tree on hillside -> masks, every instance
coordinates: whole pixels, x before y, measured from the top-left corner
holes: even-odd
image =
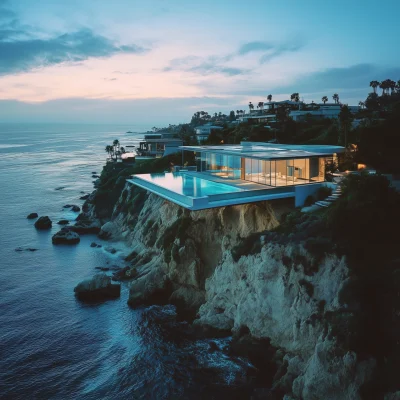
[[[360,100],[359,105],[361,108],[362,110],[364,108],[365,104],[362,100],[361,102]]]
[[[300,93],[295,92],[297,93],[293,93],[290,97],[290,98],[292,101],[299,102],[300,99],[299,94]]]
[[[248,104],[250,112],[254,109],[254,105],[251,103],[253,102],[249,102],[249,106]]]
[[[272,100],[272,96],[270,93],[267,97],[267,99],[270,103]]]
[[[257,106],[257,108],[261,109],[262,111],[264,107],[264,102],[262,102],[260,101]]]
[[[328,97],[327,96],[323,96],[322,99],[321,99],[324,104],[328,101]]]
[[[365,105],[368,110],[374,111],[378,110],[380,105],[379,102],[379,97],[377,93],[373,92],[371,92],[365,101]]]
[[[113,146],[109,145],[108,144],[105,148],[105,150],[108,154],[111,159],[113,155],[113,150],[114,150]]]
[[[383,97],[386,93],[386,91],[388,88],[387,80],[383,80],[385,81],[380,82],[379,86],[382,90],[382,95]]]
[[[332,97],[335,103],[339,103],[339,96],[336,92]]]
[[[230,110],[229,119],[230,121],[234,121],[236,119],[235,116],[235,112],[233,109],[231,112]]]
[[[379,81],[374,80],[370,82],[369,86],[373,88],[374,92],[375,94],[378,86],[379,88],[380,83]]]

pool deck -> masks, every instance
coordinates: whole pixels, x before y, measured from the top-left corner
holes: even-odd
[[[231,180],[196,172],[183,171],[180,173],[190,176],[234,187],[241,190],[239,192],[225,193],[218,194],[199,197],[191,197],[174,191],[165,186],[151,182],[141,177],[141,175],[134,175],[131,179],[127,179],[128,182],[142,188],[179,205],[193,211],[228,206],[287,198],[295,198],[295,192],[294,186],[274,187],[264,185],[241,180],[239,179]]]

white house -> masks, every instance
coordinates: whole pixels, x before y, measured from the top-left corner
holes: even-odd
[[[197,127],[195,129],[196,136],[199,143],[206,141],[208,138],[208,137],[213,130],[219,130],[223,129],[222,127],[213,125],[211,123],[207,123],[207,124]]]

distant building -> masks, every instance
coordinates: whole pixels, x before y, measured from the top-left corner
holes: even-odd
[[[196,137],[199,143],[201,143],[207,140],[210,134],[213,130],[222,130],[223,128],[219,126],[212,125],[211,123],[207,123],[207,124],[200,126],[196,127],[195,130]]]

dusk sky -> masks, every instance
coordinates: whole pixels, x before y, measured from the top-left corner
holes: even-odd
[[[248,102],[267,101],[267,95],[271,93],[274,100],[285,100],[295,91],[306,101],[320,102],[321,96],[338,93],[342,103],[357,104],[369,94],[369,80],[400,79],[399,24],[400,1],[335,1],[293,0],[271,1],[267,0],[241,1],[205,0],[198,2],[187,0],[150,0],[146,1],[124,0],[0,0],[0,122],[56,122],[127,123],[149,127],[189,121],[192,114],[198,110],[213,112],[247,109]]]

